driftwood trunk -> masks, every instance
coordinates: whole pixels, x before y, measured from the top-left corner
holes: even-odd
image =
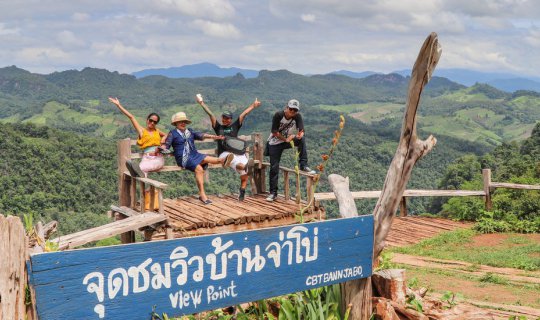
[[[391,228],[392,221],[412,172],[413,167],[418,160],[432,149],[436,143],[436,139],[431,135],[425,140],[420,140],[417,136],[416,128],[417,122],[417,111],[423,87],[428,83],[441,55],[441,51],[436,33],[431,33],[424,42],[413,68],[408,88],[408,95],[399,144],[386,176],[382,191],[374,210],[374,260],[378,257],[385,244],[385,239]]]
[[[385,239],[390,229],[393,218],[396,212],[410,176],[414,165],[419,159],[430,151],[436,143],[436,139],[432,136],[424,141],[418,139],[416,131],[417,110],[423,88],[428,83],[440,57],[441,52],[436,33],[431,33],[424,42],[413,68],[408,90],[408,96],[398,148],[388,170],[382,191],[374,210],[374,254],[373,259],[375,263],[384,246]],[[361,319],[369,319],[372,312],[372,296],[371,277],[347,282],[342,285],[342,302],[344,307],[351,305],[350,319],[356,320]],[[358,215],[357,209],[350,191],[348,178],[344,178],[338,175],[330,175],[328,179],[337,198],[341,217],[350,217]]]

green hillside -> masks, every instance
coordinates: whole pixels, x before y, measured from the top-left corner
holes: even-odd
[[[81,71],[68,71],[39,76],[14,67],[0,69],[0,121],[4,123],[0,132],[5,139],[0,140],[1,166],[4,174],[0,179],[0,212],[20,215],[31,212],[43,217],[61,219],[64,232],[77,230],[101,222],[110,205],[116,202],[116,139],[135,136],[135,132],[125,116],[106,100],[108,96],[118,96],[124,105],[142,121],[149,112],[155,111],[163,116],[159,128],[167,132],[171,128],[168,118],[177,111],[187,111],[195,129],[209,132],[209,122],[206,115],[194,101],[194,94],[202,92],[208,104],[217,115],[224,109],[238,114],[257,96],[264,104],[248,116],[241,133],[259,132],[269,134],[272,115],[292,96],[301,100],[311,165],[315,167],[329,147],[341,113],[349,114],[342,139],[322,178],[318,191],[329,191],[325,173],[337,173],[350,177],[352,190],[380,190],[398,141],[408,79],[397,75],[375,75],[361,80],[335,75],[305,77],[285,71],[262,71],[258,78],[246,79],[239,75],[227,78],[171,79],[160,77],[149,77],[138,80],[131,76],[105,70],[87,68]],[[421,136],[433,133],[439,138],[436,148],[417,164],[408,188],[436,188],[448,165],[455,159],[467,154],[482,155],[504,140],[524,137],[537,120],[540,97],[530,92],[517,92],[511,95],[486,86],[463,87],[442,78],[433,78],[423,96],[419,124]],[[159,179],[169,184],[166,196],[171,197],[197,193],[192,174],[188,172],[160,174]],[[229,170],[214,170],[206,190],[210,193],[230,193],[238,190],[238,178]],[[411,213],[427,212],[431,199],[414,199],[410,204]],[[359,212],[371,213],[375,201],[358,201]],[[285,152],[283,165],[292,166],[293,152]],[[326,205],[330,217],[336,214],[336,204],[330,202]]]
[[[540,119],[540,94],[534,92],[520,91],[513,94],[508,94],[486,85],[478,84],[472,87],[465,88],[438,96],[428,96],[423,98],[419,112],[419,130],[437,135],[445,135],[479,143],[489,147],[493,147],[508,141],[522,140],[530,136],[533,128]],[[397,130],[401,125],[403,111],[405,104],[377,102],[369,102],[361,104],[337,105],[319,105],[322,109],[348,113],[353,118],[375,126],[389,126]]]
[[[256,97],[263,102],[263,108],[272,109],[279,108],[292,97],[299,99],[305,109],[319,106],[323,109],[346,113],[359,120],[375,127],[398,129],[401,125],[402,111],[406,101],[408,78],[396,74],[374,75],[361,79],[355,79],[339,75],[325,75],[303,76],[285,70],[273,71],[261,71],[257,78],[246,79],[241,75],[225,78],[171,79],[159,76],[152,76],[140,79],[127,75],[102,69],[86,68],[81,71],[72,70],[44,75],[33,74],[15,67],[0,68],[0,122],[24,122],[39,123],[60,129],[109,137],[121,137],[129,133],[130,127],[126,120],[107,100],[107,96],[116,96],[141,120],[150,112],[155,111],[167,118],[179,110],[187,111],[200,125],[207,125],[206,117],[194,102],[194,95],[200,91],[215,111],[225,109],[239,112]],[[505,141],[520,140],[529,136],[534,125],[540,118],[540,94],[521,90],[511,95],[481,83],[467,88],[443,78],[434,77],[427,86],[422,98],[419,113],[419,129],[431,133],[464,139],[493,147]]]

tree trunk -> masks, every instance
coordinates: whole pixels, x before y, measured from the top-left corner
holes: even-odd
[[[403,305],[406,305],[407,288],[406,286],[405,269],[385,269],[373,273],[372,278],[372,283],[378,293],[378,296],[386,298]]]
[[[439,59],[441,52],[436,33],[431,33],[425,41],[420,51],[412,71],[411,79],[409,83],[407,104],[404,116],[400,140],[397,150],[388,171],[381,194],[374,210],[374,263],[384,247],[384,241],[390,230],[393,217],[396,212],[415,163],[432,149],[437,140],[431,135],[426,141],[418,140],[416,132],[416,114],[422,90],[429,81]],[[361,319],[369,319],[372,312],[372,298],[371,277],[347,282],[342,285],[342,300],[344,308],[352,304],[350,319],[354,320]],[[341,217],[352,217],[358,214],[354,200],[350,192],[348,179],[337,175],[330,175],[328,179],[337,198]]]
[[[431,33],[424,42],[413,68],[409,85],[407,102],[402,127],[400,139],[395,155],[391,163],[379,198],[374,210],[374,261],[378,257],[385,245],[385,239],[390,230],[393,218],[397,210],[402,196],[410,177],[414,164],[432,149],[436,143],[436,139],[431,135],[424,141],[418,139],[416,130],[417,112],[421,94],[424,87],[429,81],[441,55],[441,51],[436,33]]]

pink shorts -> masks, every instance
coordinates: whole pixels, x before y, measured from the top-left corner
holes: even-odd
[[[145,176],[147,176],[147,173],[159,170],[164,167],[164,157],[161,155],[152,156],[144,154],[139,165],[141,170],[145,173]]]

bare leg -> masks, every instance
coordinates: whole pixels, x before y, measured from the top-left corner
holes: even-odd
[[[204,170],[200,164],[198,164],[194,172],[195,174],[196,183],[199,190],[199,194],[200,198],[204,201],[208,199],[204,189]]]
[[[243,170],[247,167],[246,166],[240,163],[236,165],[236,169],[239,170]]]
[[[246,189],[248,181],[248,176],[246,173],[245,175],[241,175],[240,177],[241,183],[241,187],[242,189]]]
[[[224,159],[220,159],[216,157],[208,156],[207,156],[202,160],[201,165],[206,164],[220,164],[224,162],[226,160]]]

